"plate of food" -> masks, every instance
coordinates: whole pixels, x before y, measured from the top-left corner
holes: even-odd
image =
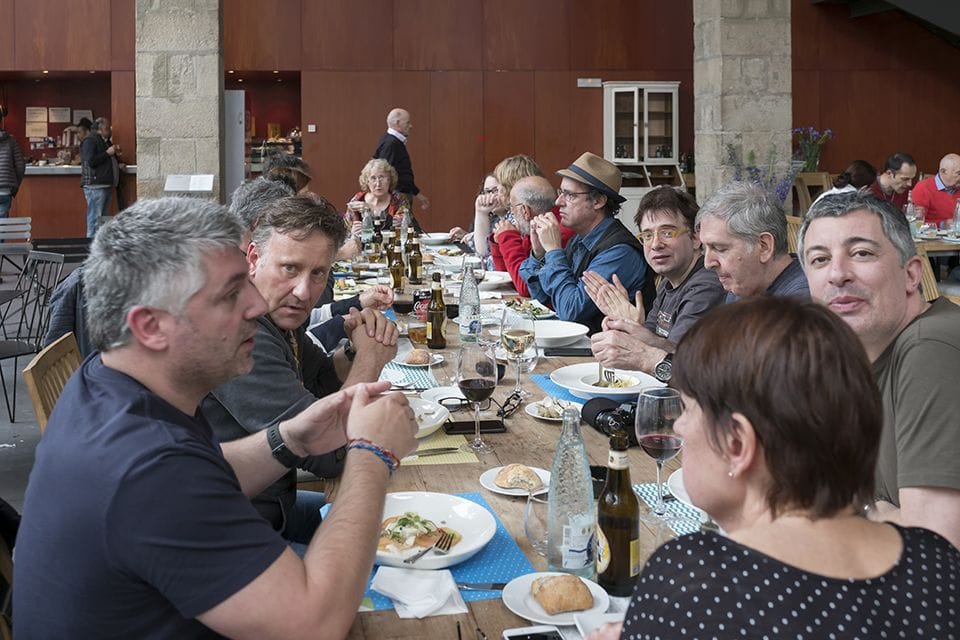
[[[428,368],[443,362],[444,358],[442,354],[437,353],[433,353],[425,349],[416,348],[402,355],[398,355],[392,362],[402,366],[422,368]]]
[[[459,257],[463,256],[464,252],[460,249],[455,247],[445,247],[436,250],[435,255],[451,258],[454,257]]]
[[[526,315],[530,315],[535,319],[539,319],[556,318],[556,313],[535,299],[523,298],[518,297],[505,301],[504,305]]]
[[[514,463],[504,466],[489,469],[482,474],[479,479],[481,485],[492,492],[510,496],[526,496],[531,493],[538,495],[548,492],[551,472],[543,469]]]
[[[430,233],[422,233],[420,236],[420,242],[425,245],[438,245],[452,243],[452,238],[449,232],[432,232]]]
[[[533,622],[558,626],[575,625],[574,615],[588,613],[604,613],[609,606],[610,599],[605,590],[596,583],[568,573],[550,572],[540,572],[517,577],[506,585],[502,593],[502,598],[506,607],[517,615]]]
[[[337,278],[334,282],[334,294],[341,295],[354,295],[360,292],[360,289],[357,282],[354,278],[347,277],[345,278]]]
[[[595,361],[567,366],[551,372],[550,377],[553,382],[566,389],[578,398],[589,399],[600,397],[605,397],[617,400],[624,400],[636,397],[645,388],[666,386],[661,382],[644,372],[618,369],[614,369],[614,379],[613,384],[599,383],[598,365]]]
[[[494,536],[496,529],[496,521],[490,512],[476,503],[454,495],[428,492],[402,492],[386,494],[380,538],[375,560],[377,564],[397,567],[423,569],[441,569],[456,565],[468,559],[481,550]],[[404,565],[402,560],[434,544],[444,530],[454,534],[454,542],[449,552],[443,555],[428,553],[413,565]]]
[[[419,398],[413,397],[408,399],[409,403],[415,414],[418,423],[419,429],[415,437],[419,439],[430,435],[437,431],[450,416],[449,410],[438,404]]]
[[[547,421],[556,422],[562,422],[562,413],[567,407],[572,407],[582,411],[583,405],[549,396],[539,401],[528,403],[525,407],[525,412],[529,415],[535,418]]]

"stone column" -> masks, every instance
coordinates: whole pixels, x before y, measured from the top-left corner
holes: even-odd
[[[734,163],[730,158],[731,151],[744,165],[749,164],[748,156],[752,151],[757,166],[766,167],[774,157],[773,171],[782,176],[789,170],[791,155],[792,101],[790,0],[694,0],[694,77],[696,192],[701,203],[734,176]]]
[[[136,0],[136,103],[138,171],[137,178],[138,196],[155,197],[162,195],[166,175],[173,174],[214,174],[214,197],[222,201],[223,154],[222,147],[223,134],[222,0]]]

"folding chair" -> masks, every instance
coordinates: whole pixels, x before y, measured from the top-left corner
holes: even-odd
[[[26,217],[14,217],[10,218],[0,218],[0,256],[0,271],[5,261],[12,265],[18,272],[22,270],[22,262],[19,264],[11,258],[20,257],[22,261],[33,248],[30,242],[32,218]],[[7,242],[12,240],[16,242]]]
[[[19,315],[15,333],[11,337],[0,342],[0,361],[13,358],[12,403],[2,366],[0,366],[0,377],[9,418],[11,422],[15,421],[17,387],[16,380],[18,369],[18,359],[23,356],[38,353],[48,325],[50,309],[49,301],[55,287],[59,281],[63,266],[63,255],[43,252],[32,251],[28,254],[17,288],[23,292],[18,299],[11,300],[2,316],[4,321],[10,316],[11,308],[19,302]]]
[[[41,433],[44,431],[50,415],[66,383],[81,363],[82,358],[73,332],[69,332],[40,351],[22,371],[30,395]]]

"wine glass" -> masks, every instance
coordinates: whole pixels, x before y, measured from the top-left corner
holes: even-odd
[[[663,497],[662,470],[663,463],[675,457],[679,452],[683,443],[682,438],[674,433],[673,424],[683,411],[679,392],[669,387],[644,389],[639,395],[636,413],[636,434],[641,449],[656,461],[657,471],[657,503],[652,512],[660,519],[664,518],[665,513]]]
[[[522,360],[525,353],[535,342],[535,330],[533,316],[505,306],[502,317],[500,328],[500,341],[507,354],[513,356],[516,360],[517,373],[514,394],[521,398],[530,397],[531,393],[521,388]]]
[[[492,447],[482,440],[480,433],[480,404],[491,396],[497,384],[497,371],[496,362],[491,349],[479,344],[465,344],[460,349],[458,356],[457,374],[456,379],[459,388],[467,400],[473,404],[475,416],[475,434],[474,439],[461,445],[461,449],[467,452],[480,453],[489,453],[493,451]]]

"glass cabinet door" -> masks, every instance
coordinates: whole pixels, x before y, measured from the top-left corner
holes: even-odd
[[[676,162],[676,154],[673,123],[674,119],[674,93],[668,92],[646,91],[645,96],[645,107],[647,116],[645,150],[646,161],[655,162],[659,159]]]
[[[614,161],[627,161],[638,162],[642,160],[639,131],[639,115],[641,104],[641,90],[634,88],[613,89],[613,145]]]

